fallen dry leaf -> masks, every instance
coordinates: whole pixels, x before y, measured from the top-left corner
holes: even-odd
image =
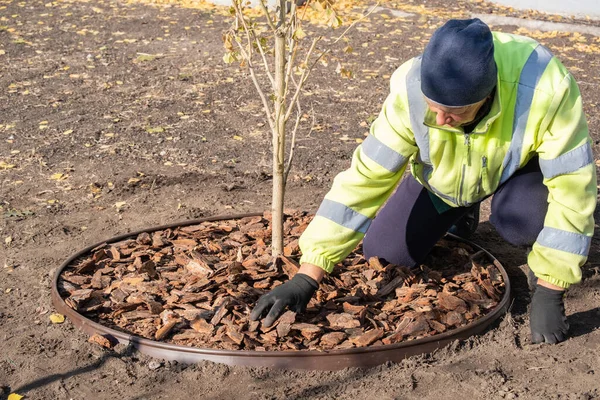
[[[0,161],[0,169],[12,169],[16,167],[14,164],[9,164],[4,161]]]
[[[53,324],[60,324],[64,322],[65,320],[65,316],[61,314],[58,313],[54,313],[50,315],[49,318]]]
[[[62,173],[56,173],[52,175],[51,175],[50,179],[53,180],[61,181],[67,179],[68,177],[69,176]]]

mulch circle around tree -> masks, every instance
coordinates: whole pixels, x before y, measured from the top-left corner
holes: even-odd
[[[268,351],[311,350],[328,350],[392,344],[438,334],[469,324],[492,310],[502,298],[505,288],[501,273],[482,250],[477,252],[465,242],[443,239],[437,244],[424,264],[413,268],[388,264],[376,258],[365,261],[359,247],[325,278],[303,314],[286,311],[271,327],[266,328],[258,321],[249,321],[250,311],[260,296],[287,280],[297,272],[299,253],[298,239],[312,218],[308,213],[291,211],[286,214],[284,230],[286,240],[284,255],[274,260],[270,255],[270,215],[209,222],[140,234],[136,237],[99,246],[77,259],[63,270],[59,280],[59,291],[68,306],[88,318],[109,327],[149,339],[187,346],[218,349]]]

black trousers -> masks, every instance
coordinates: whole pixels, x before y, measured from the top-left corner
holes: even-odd
[[[421,263],[439,239],[468,211],[470,207],[459,207],[440,212],[435,207],[428,191],[411,176],[402,181],[395,192],[380,211],[370,226],[363,241],[363,249],[365,257],[377,256],[397,265],[413,266]],[[538,158],[534,158],[523,168],[518,171],[496,190],[492,197],[490,221],[501,236],[510,243],[516,245],[532,245],[542,229],[548,206],[548,189],[543,183],[543,176],[539,167]]]

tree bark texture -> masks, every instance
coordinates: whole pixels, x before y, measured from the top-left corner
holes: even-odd
[[[285,89],[286,46],[285,39],[285,31],[281,27],[276,31],[275,40],[275,83],[276,87],[274,101],[275,119],[273,135],[273,184],[272,207],[272,255],[275,256],[282,254],[283,250],[283,210],[285,190],[284,170],[285,166]],[[281,5],[285,8],[285,1],[280,1]]]

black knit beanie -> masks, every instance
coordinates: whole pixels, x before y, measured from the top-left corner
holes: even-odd
[[[441,105],[452,106],[464,106],[479,102],[489,95],[497,82],[497,68],[494,59],[494,48],[492,34],[488,26],[478,18],[465,20],[450,20],[434,32],[424,51],[421,64],[421,90],[426,97]]]

